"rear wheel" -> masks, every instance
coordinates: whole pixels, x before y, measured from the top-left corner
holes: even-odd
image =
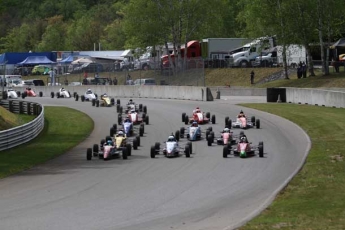
[[[113,124],[114,133],[115,132],[117,131],[117,124]]]
[[[261,128],[260,127],[260,120],[258,118],[256,121],[256,125],[255,123],[257,129]]]
[[[178,129],[175,133],[175,137],[178,142],[180,138],[180,132]]]
[[[158,142],[156,142],[154,148],[156,149],[154,150],[159,150],[160,148],[160,143]]]
[[[258,145],[259,153],[259,157],[264,157],[264,147],[263,142],[259,142],[259,147]]]
[[[146,116],[145,119],[146,126],[147,125],[149,124],[149,116]]]
[[[251,119],[251,123],[252,122],[254,126],[256,121],[255,116],[254,115],[253,117],[252,115]]]
[[[215,124],[216,120],[215,114],[214,116],[213,114],[211,118],[212,124]]]
[[[142,136],[143,136],[144,132],[144,126],[140,126],[139,131],[139,135]]]
[[[75,96],[75,101],[78,101],[79,97],[79,95],[77,93]]]
[[[207,142],[208,146],[212,146],[213,140],[212,136],[210,135],[208,135],[207,138]]]
[[[141,113],[143,109],[143,105],[141,104],[139,104],[139,110]]]
[[[134,139],[133,142],[133,149],[136,150],[138,149],[138,143],[137,139]]]
[[[228,125],[229,117],[227,117],[229,116],[225,117],[225,127],[229,126]]]
[[[122,153],[122,157],[124,160],[128,158],[127,148],[123,148]]]
[[[193,153],[192,142],[189,142],[187,143],[190,149],[190,153],[192,154]]]
[[[81,95],[81,101],[84,102],[85,100],[85,96],[83,95]]]
[[[184,121],[186,125],[188,125],[189,119],[189,118],[186,114],[185,119]]]
[[[223,158],[227,158],[228,153],[229,155],[229,150],[227,146],[224,146],[223,149]]]
[[[185,133],[185,129],[186,128],[182,127],[180,129],[180,137],[183,138]]]
[[[51,98],[54,98],[54,92],[51,92]]]
[[[147,113],[147,107],[145,106],[143,106],[143,112],[146,113]]]
[[[116,104],[119,105],[120,105],[120,99],[117,99]]]
[[[131,144],[126,144],[127,152],[128,156],[131,156],[131,151],[132,147]]]
[[[186,145],[185,148],[185,154],[188,159],[190,156],[190,149],[188,145]]]
[[[186,121],[185,120],[186,113],[182,113],[182,122]]]
[[[207,112],[206,114],[206,118],[210,119],[210,112]]]
[[[87,155],[86,153],[87,157],[87,160],[91,160],[92,158],[92,149],[91,148],[87,148]]]
[[[110,129],[110,136],[113,137],[116,132],[112,126]]]
[[[232,127],[232,120],[230,118],[228,122],[229,129],[233,128]]]
[[[99,107],[100,103],[100,101],[98,100],[96,100],[96,107]]]
[[[140,146],[141,142],[140,140],[140,136],[136,136],[136,138],[138,146]]]
[[[94,144],[93,147],[93,156],[97,156],[99,151],[99,147],[98,144]]]
[[[96,102],[95,98],[94,100],[93,98],[91,102],[93,107],[94,105],[95,107]]]
[[[39,92],[39,97],[43,97],[43,92]]]
[[[115,99],[113,98],[111,98],[111,105],[115,105]]]
[[[155,148],[155,146],[151,146],[150,153],[151,158],[155,158],[156,153]]]

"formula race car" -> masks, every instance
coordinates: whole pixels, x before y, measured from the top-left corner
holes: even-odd
[[[251,119],[249,119],[245,116],[239,116],[234,120],[236,121],[233,121],[227,117],[225,119],[225,126],[229,128],[240,128],[244,129],[256,127],[258,130],[260,127],[260,121],[259,119],[255,119],[255,116],[252,116]]]
[[[182,113],[182,123],[183,121],[186,125],[187,124],[191,123],[195,121],[199,124],[203,124],[208,123],[211,121],[213,125],[214,123],[215,125],[216,119],[215,115],[212,115],[212,118],[209,112],[206,113],[206,114],[199,109],[199,107],[197,107],[193,112],[192,116],[190,117],[187,116],[186,113]]]
[[[214,136],[213,132],[208,135],[207,138],[207,142],[208,146],[212,146],[212,142],[213,144],[215,139],[217,144],[218,145],[229,145],[227,146],[231,147],[231,145],[235,144],[239,141],[240,137],[244,135],[244,133],[242,130],[239,135],[234,135],[232,131],[230,131],[230,129],[226,127],[219,133],[221,133],[220,136],[216,137]]]
[[[87,160],[91,160],[92,156],[101,159],[107,160],[113,158],[119,158],[122,156],[123,159],[127,159],[131,155],[132,145],[128,142],[130,141],[127,137],[123,132],[124,131],[119,131],[113,138],[109,136],[107,136],[105,140],[101,140],[101,141],[100,145],[96,144],[93,145],[93,148],[88,148],[87,151]],[[133,138],[133,148],[135,151],[138,147],[138,143],[137,138]]]
[[[92,101],[92,99],[97,99],[97,94],[94,94],[91,89],[87,89],[87,90],[84,95],[81,95],[81,100],[82,102],[87,101]]]
[[[139,133],[139,136],[143,136],[144,132],[144,123],[140,124],[139,128],[135,127],[131,121],[127,118],[122,123],[122,128],[119,129],[125,130],[124,131],[127,137],[129,137]],[[112,136],[116,133],[118,128],[117,129],[117,124],[114,124],[110,129],[110,136]]]
[[[135,104],[133,100],[131,99],[130,99],[126,106],[126,110],[128,111],[132,110],[136,110],[138,112],[142,112],[147,113],[147,107],[142,105],[143,104]]]
[[[154,158],[162,151],[165,156],[166,157],[170,158],[171,157],[177,157],[181,155],[183,152],[188,159],[192,153],[192,142],[189,142],[185,143],[184,147],[180,146],[178,142],[179,140],[179,131],[176,131],[175,135],[171,134],[166,142],[164,142],[165,147],[161,148],[161,143],[157,142],[156,142],[154,146],[151,146],[150,154],[151,158]]]
[[[7,98],[12,99],[17,99],[20,95],[20,91],[17,91],[17,92],[12,89],[13,88],[8,88],[6,91]]]
[[[181,127],[179,133],[181,138],[184,138],[185,133],[187,138],[187,139],[191,141],[194,141],[202,139],[202,134],[205,133],[205,132],[202,131],[200,126],[199,125],[195,120],[189,127],[185,128],[186,127]],[[207,137],[208,134],[212,131],[212,127],[208,127],[206,131],[206,134],[205,136]]]
[[[56,98],[71,98],[71,96],[70,92],[64,89],[65,88],[60,88],[58,92],[56,94]],[[51,92],[51,98],[54,98],[54,92]]]
[[[30,87],[27,87],[23,93],[21,95],[23,99],[26,97],[36,97],[37,95],[35,91]],[[43,93],[41,92],[39,92],[39,97],[42,97],[43,95]]]
[[[118,124],[122,124],[121,123],[123,120],[123,115],[125,118],[129,118],[133,124],[134,125],[140,124],[144,122],[148,125],[149,123],[149,116],[144,113],[141,114],[141,118],[140,115],[137,111],[133,109],[133,110],[127,112],[127,110],[124,114],[120,113],[118,115]]]
[[[115,99],[113,98],[111,98],[105,93],[101,95],[100,100],[97,100],[96,102],[96,106],[99,107],[99,106],[104,107],[110,107],[114,105],[115,103]]]
[[[240,137],[240,140],[235,147],[230,147],[227,145],[226,144],[223,148],[223,157],[226,158],[229,154],[233,154],[235,157],[238,156],[242,158],[250,157],[251,156],[255,156],[257,152],[260,158],[264,156],[264,146],[263,142],[258,142],[260,143],[256,146],[252,145],[252,143],[250,142],[248,142],[247,137],[244,135]]]

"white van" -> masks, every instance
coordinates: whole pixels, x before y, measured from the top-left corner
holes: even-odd
[[[155,79],[151,78],[147,78],[149,79],[138,79],[134,81],[134,85],[156,85]]]
[[[22,76],[20,75],[2,75],[1,77],[2,81],[4,81],[5,82],[7,87],[21,87],[23,86],[22,81]]]

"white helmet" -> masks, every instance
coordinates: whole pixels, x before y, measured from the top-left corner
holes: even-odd
[[[119,131],[118,134],[118,135],[122,135],[123,136],[124,135],[123,131]]]
[[[229,128],[225,128],[223,131],[227,133],[231,131],[230,130]]]

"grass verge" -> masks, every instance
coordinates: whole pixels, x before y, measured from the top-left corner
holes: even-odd
[[[92,130],[93,130],[94,124],[92,120],[88,115],[73,109],[62,107],[45,107],[45,127],[41,134],[32,141],[12,149],[0,152],[0,178],[3,178],[7,176],[27,169],[44,162],[64,153],[75,146],[88,137]]]
[[[339,109],[304,105],[282,104],[242,104],[244,106],[268,112],[285,118],[295,123],[304,129],[310,137],[312,142],[312,147],[306,162],[302,170],[296,175],[285,189],[281,191],[273,203],[259,216],[240,228],[242,230],[258,230],[275,229],[314,230],[334,229],[335,230],[345,229],[345,180],[344,171],[345,167],[343,146],[345,133],[345,109]]]
[[[35,116],[23,114],[14,114],[10,112],[4,108],[0,106],[0,131],[8,129],[25,124],[26,123],[27,123],[35,118]]]

